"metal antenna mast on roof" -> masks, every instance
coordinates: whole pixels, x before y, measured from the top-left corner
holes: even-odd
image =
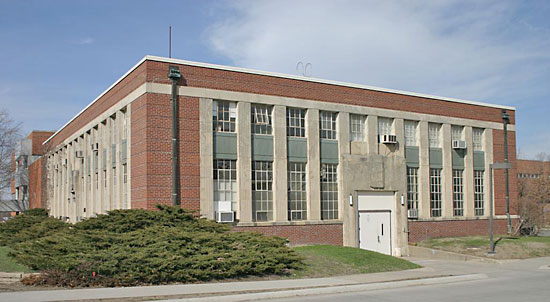
[[[171,58],[172,46],[172,28],[170,24],[169,29],[169,58]]]

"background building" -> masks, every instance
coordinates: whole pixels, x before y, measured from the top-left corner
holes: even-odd
[[[198,211],[207,218],[234,222],[236,229],[256,231],[286,237],[294,244],[323,243],[357,246],[395,255],[407,254],[407,242],[431,237],[487,233],[488,227],[488,165],[504,159],[502,112],[506,110],[510,116],[509,135],[510,161],[513,167],[510,178],[512,213],[517,219],[517,188],[515,150],[515,108],[352,84],[171,59],[147,56],[51,137],[47,140],[47,206],[53,216],[75,221],[117,208],[154,208],[157,203],[171,204],[172,187],[171,142],[171,82],[168,76],[169,68],[177,68],[181,73],[176,89],[178,97],[179,189],[181,206]],[[506,232],[504,184],[504,173],[498,170],[495,175],[496,232]]]
[[[527,228],[532,224],[542,227],[550,228],[550,161],[534,160],[517,160],[518,184],[519,189],[520,209],[524,220],[528,219]]]

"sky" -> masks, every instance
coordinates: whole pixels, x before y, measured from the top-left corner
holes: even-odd
[[[0,108],[6,108],[14,119],[21,122],[24,134],[34,130],[57,130],[146,55],[168,56],[168,27],[172,26],[172,57],[181,59],[291,74],[304,74],[297,66],[298,62],[311,64],[307,72],[312,77],[504,105],[516,106],[517,112],[517,145],[520,158],[535,158],[537,154],[550,150],[550,1],[465,0],[431,1],[277,1],[138,1],[83,1],[14,1],[0,0]]]

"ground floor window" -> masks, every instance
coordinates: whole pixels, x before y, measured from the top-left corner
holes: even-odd
[[[232,211],[235,211],[237,207],[236,203],[237,201],[237,185],[236,160],[214,160],[213,170],[214,184],[214,200],[215,204],[226,201],[231,202]]]
[[[407,170],[407,193],[408,209],[418,209],[418,168],[412,167],[408,167]]]
[[[440,217],[442,213],[442,204],[441,181],[441,169],[436,169],[432,168],[430,171],[430,201],[431,217]]]
[[[300,163],[290,162],[288,165],[288,220],[303,220],[307,219],[307,205],[306,182],[306,163]]]
[[[252,161],[252,188],[253,210],[253,219],[256,221],[268,221],[273,220],[273,193],[272,189],[273,177],[272,162],[266,161]]]
[[[464,202],[463,180],[463,170],[454,169],[453,172],[453,212],[454,216],[464,216],[464,208],[463,206]]]
[[[338,191],[337,168],[337,164],[321,164],[321,219],[325,220],[334,219],[338,219]]]
[[[483,171],[478,170],[474,171],[474,203],[475,215],[478,216],[483,216],[484,214],[484,171]]]

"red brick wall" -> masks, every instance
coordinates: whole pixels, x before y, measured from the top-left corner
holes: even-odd
[[[41,157],[30,165],[28,169],[29,171],[29,185],[28,189],[29,203],[29,208],[42,208],[45,206],[44,201],[46,200],[47,188],[46,164],[46,160]]]
[[[489,219],[481,219],[479,220],[461,220],[439,221],[409,221],[409,242],[416,242],[432,238],[477,235],[489,235]],[[494,234],[506,234],[507,230],[506,219],[494,220]],[[517,219],[512,219],[512,225],[517,224]]]
[[[148,94],[132,103],[132,187],[132,208],[154,209],[156,204],[171,204],[172,185],[171,142],[172,131],[171,116],[172,116],[170,95]],[[200,169],[199,130],[199,111],[198,98],[179,97],[179,124],[180,186],[181,206],[187,209],[199,210],[200,204]]]
[[[28,136],[27,138],[32,140],[32,149],[31,151],[32,155],[42,155],[44,154],[46,150],[45,146],[42,145],[44,141],[45,141],[54,134],[54,132],[48,131],[32,131]]]
[[[179,84],[187,86],[279,96],[301,98],[336,103],[365,106],[412,112],[423,113],[495,122],[502,122],[501,115],[501,109],[439,100],[354,88],[290,79],[228,71],[192,66],[179,65],[182,76]],[[161,62],[147,61],[147,82],[154,81],[158,83],[171,83],[167,77],[169,65],[175,65]],[[509,110],[512,125],[515,123],[515,114],[514,110]]]
[[[513,168],[509,172],[509,182],[510,204],[510,212],[513,216],[518,213],[518,185],[517,174],[516,151],[516,135],[515,131],[508,131],[508,143],[509,161]],[[505,215],[505,174],[504,170],[494,170],[494,181],[495,215]],[[493,162],[504,162],[504,130],[493,130]]]
[[[251,231],[261,233],[265,235],[283,237],[281,238],[289,239],[291,245],[325,244],[332,245],[343,245],[343,224],[319,224],[317,225],[296,225],[274,226],[235,227],[231,230],[236,231]]]

